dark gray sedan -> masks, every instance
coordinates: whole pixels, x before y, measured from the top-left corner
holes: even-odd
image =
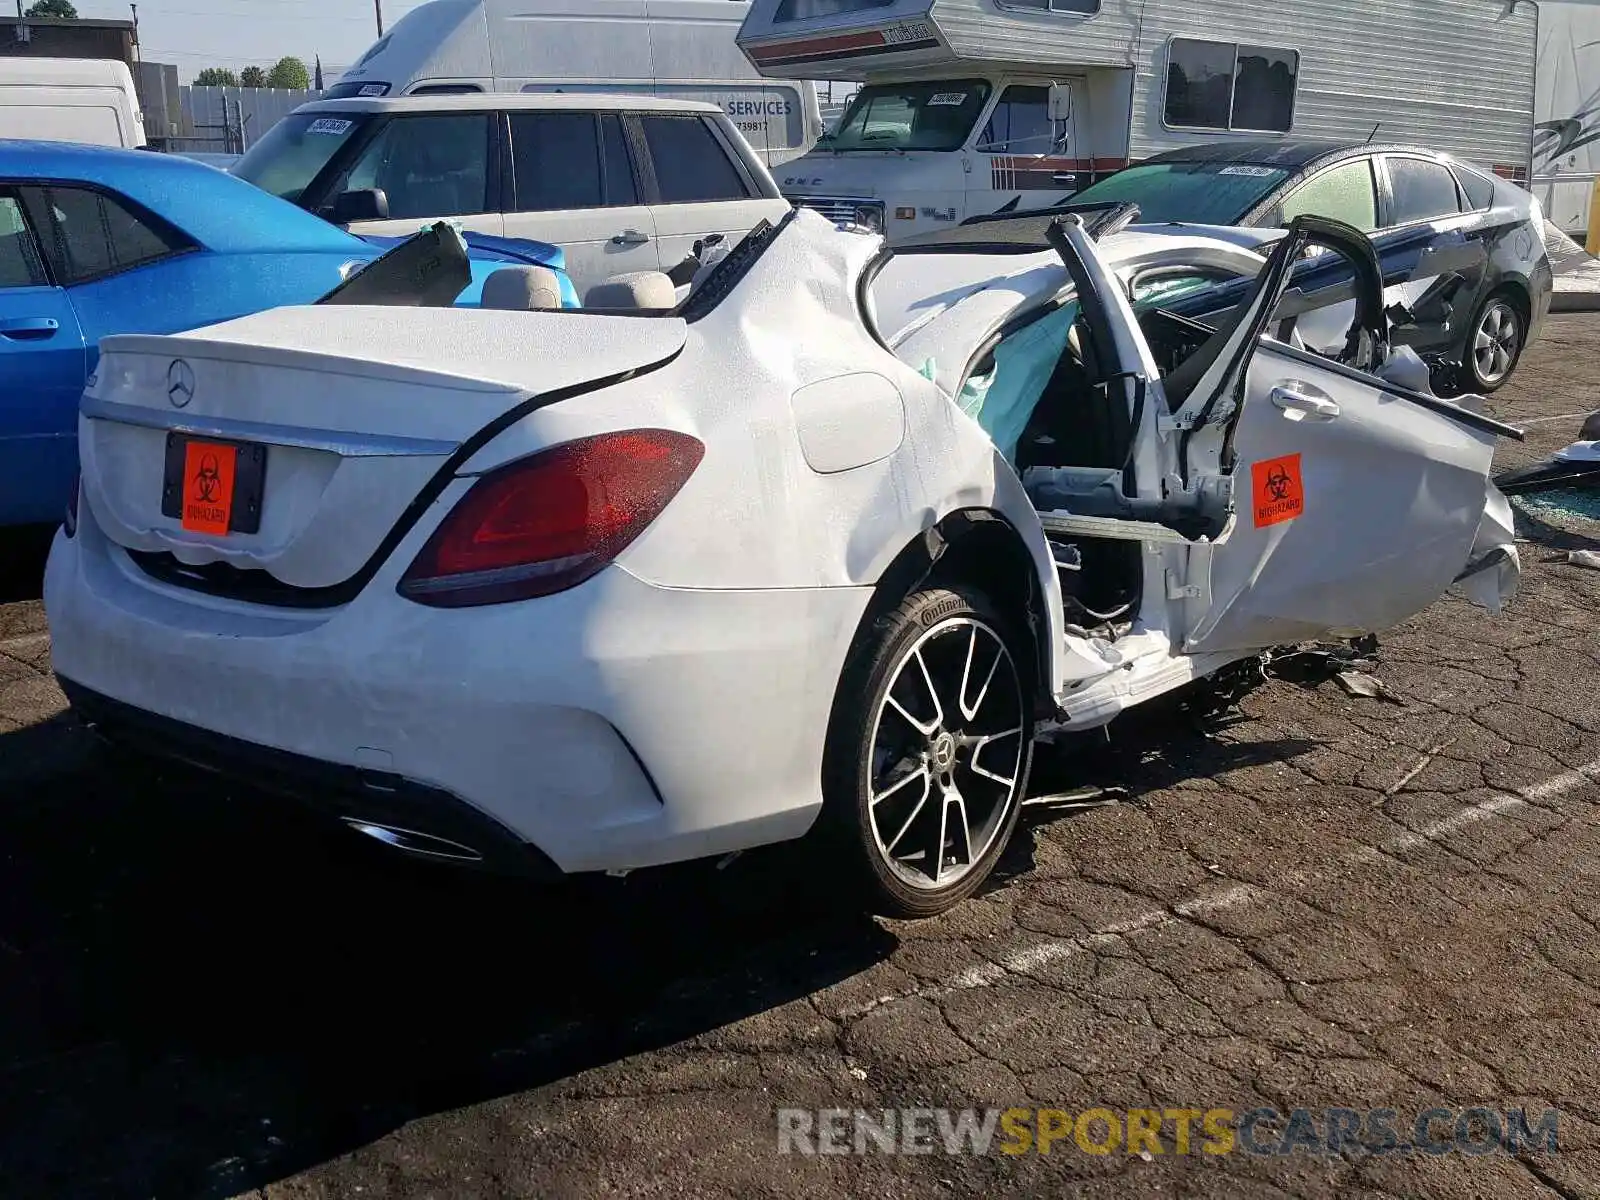
[[[1117,173],[1070,197],[1073,204],[1132,200],[1140,206],[1142,224],[1175,221],[1262,228],[1284,227],[1296,216],[1308,213],[1336,218],[1374,236],[1424,225],[1461,232],[1484,246],[1481,261],[1400,292],[1394,335],[1432,363],[1447,385],[1484,394],[1504,386],[1549,309],[1553,278],[1545,247],[1544,216],[1534,196],[1515,184],[1438,152],[1415,146],[1293,141],[1229,142],[1167,151]]]

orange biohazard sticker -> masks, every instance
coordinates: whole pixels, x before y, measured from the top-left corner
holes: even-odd
[[[1301,471],[1301,457],[1299,453],[1254,463],[1252,469],[1252,493],[1254,525],[1260,528],[1296,518],[1303,514],[1305,507],[1304,489]]]
[[[237,452],[235,446],[191,440],[185,447],[181,525],[186,530],[224,536],[229,532],[232,510]]]

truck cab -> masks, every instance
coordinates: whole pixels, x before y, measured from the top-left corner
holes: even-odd
[[[826,133],[812,152],[780,168],[775,175],[786,198],[835,219],[880,230],[893,239],[926,232],[1005,207],[1033,207],[1073,192],[1122,165],[1122,159],[1096,159],[1075,130],[1074,93],[1085,87],[1084,79],[1000,72],[976,72],[948,77],[869,82],[853,95],[834,129]]]

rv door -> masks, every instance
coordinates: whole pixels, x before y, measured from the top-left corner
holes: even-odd
[[[1072,102],[1074,84],[1070,81],[1050,85],[1011,83],[1004,86],[979,131],[974,146],[976,160],[970,178],[967,217],[1008,209],[1023,210],[1053,205],[1091,182],[1080,170],[1076,154],[1079,145]]]

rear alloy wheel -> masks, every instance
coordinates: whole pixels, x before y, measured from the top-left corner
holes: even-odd
[[[1488,298],[1480,310],[1469,337],[1466,359],[1469,373],[1476,390],[1483,393],[1495,391],[1508,380],[1520,357],[1525,339],[1525,325],[1521,312],[1510,298],[1502,292]]]
[[[1029,664],[1005,621],[975,591],[940,589],[916,593],[876,624],[860,645],[843,682],[829,758],[829,809],[870,887],[874,907],[893,915],[919,917],[941,913],[974,893],[988,876],[1015,828],[1033,754]]]

